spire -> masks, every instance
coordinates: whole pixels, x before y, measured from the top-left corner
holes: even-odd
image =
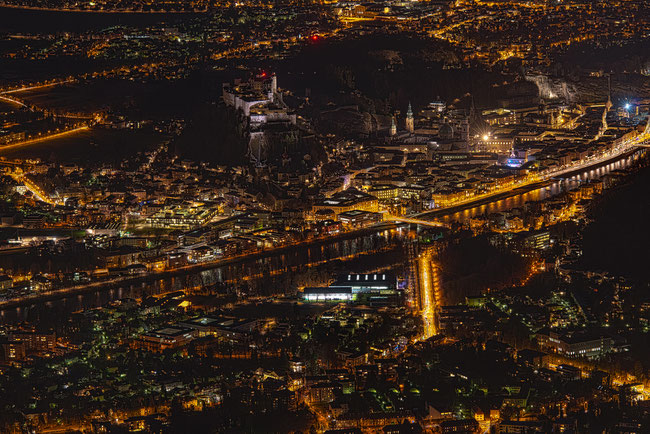
[[[414,117],[410,101],[409,103],[406,116],[406,129],[409,133],[413,133],[414,131]]]
[[[390,136],[395,136],[397,132],[397,128],[394,115],[393,117],[392,115],[391,117]]]

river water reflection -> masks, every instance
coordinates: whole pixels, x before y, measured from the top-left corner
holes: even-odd
[[[458,212],[443,217],[442,221],[448,222],[457,221],[464,222],[474,217],[504,211],[523,206],[527,202],[533,202],[547,199],[572,189],[583,183],[600,178],[615,171],[628,168],[641,158],[646,155],[646,151],[642,150],[626,157],[615,161],[603,166],[585,171],[565,179],[560,179],[553,182],[548,186],[529,191],[525,193],[509,197],[475,207],[468,208]]]
[[[213,286],[223,283],[239,283],[245,280],[254,292],[259,289],[260,283],[273,286],[271,293],[284,293],[283,288],[299,285],[295,277],[303,274],[311,267],[323,267],[328,272],[341,272],[344,266],[329,266],[339,260],[355,260],[363,257],[367,261],[391,248],[396,251],[402,265],[406,260],[404,249],[399,248],[407,233],[406,227],[392,230],[382,229],[374,233],[312,246],[305,246],[258,259],[239,262],[181,276],[162,279],[156,281],[116,287],[22,307],[0,310],[0,323],[23,321],[49,321],[64,318],[71,312],[101,306],[111,301],[127,297],[136,298],[190,288]],[[486,204],[466,209],[444,217],[444,221],[465,221],[473,217],[523,206],[526,202],[543,200],[573,188],[584,182],[597,179],[614,171],[628,168],[647,153],[643,150],[601,167],[585,171],[569,178],[555,181],[548,186]]]
[[[385,254],[386,250],[400,252],[399,246],[406,233],[406,228],[380,230],[378,232],[347,239],[341,239],[327,243],[301,247],[257,259],[246,260],[180,276],[161,279],[150,282],[119,286],[45,302],[36,303],[30,306],[7,309],[0,311],[0,322],[33,321],[46,321],[76,311],[101,306],[111,301],[123,298],[137,298],[191,288],[204,287],[223,287],[223,284],[245,283],[253,293],[257,293],[262,283],[269,287],[267,293],[284,293],[283,286],[305,283],[295,279],[298,275],[308,280],[307,271],[319,268],[332,269],[336,263],[346,264],[361,260],[371,261],[374,255]]]

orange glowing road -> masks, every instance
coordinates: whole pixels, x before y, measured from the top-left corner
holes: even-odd
[[[35,197],[40,200],[51,205],[56,205],[57,203],[56,201],[51,199],[47,193],[43,190],[36,184],[25,177],[21,176],[18,176],[13,178],[18,182],[22,182],[28,190],[30,190]]]
[[[432,253],[426,250],[418,259],[419,281],[419,294],[421,305],[421,311],[423,322],[423,339],[428,339],[438,333],[437,318],[438,301],[440,300],[440,286],[438,268],[434,262]]]
[[[10,144],[0,147],[0,153],[9,149],[13,149],[31,145],[34,144],[66,136],[89,129],[89,126],[86,125],[72,129],[36,138],[27,140],[26,141]]]
[[[0,92],[0,94],[18,93],[19,92],[34,90],[50,87],[56,86],[61,84],[70,83],[75,81],[75,79],[66,79],[68,80],[55,81],[48,83],[46,83],[35,85],[12,89]]]
[[[0,100],[6,101],[14,104],[19,105],[23,107],[27,107],[27,105],[23,102],[19,100],[17,100],[13,98],[2,96],[0,96]]]

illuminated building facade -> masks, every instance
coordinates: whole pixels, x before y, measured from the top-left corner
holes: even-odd
[[[187,206],[177,205],[179,206],[167,207],[146,218],[147,223],[151,228],[179,229],[188,230],[203,226],[219,213],[219,208],[215,206],[207,206],[203,205]]]
[[[365,193],[354,188],[349,188],[349,189],[336,193],[329,198],[324,199],[317,202],[312,206],[312,212],[315,213],[320,210],[331,210],[337,217],[340,213],[355,210],[359,210],[373,212],[378,212],[378,200],[375,196]]]
[[[138,349],[146,350],[152,352],[162,352],[167,349],[179,348],[184,346],[194,339],[195,330],[185,327],[169,326],[146,333],[140,336],[140,338],[134,341],[133,346]]]
[[[302,294],[302,300],[309,302],[349,302],[362,304],[379,305],[394,305],[399,303],[401,299],[402,293],[397,286],[397,281],[395,276],[391,274],[381,273],[375,273],[371,274],[349,274],[341,276],[335,283],[327,287],[311,287],[305,288]]]
[[[564,355],[568,357],[574,357],[597,358],[613,350],[614,342],[612,338],[593,333],[580,331],[573,333],[561,333],[553,331],[541,331],[537,333],[537,340],[540,348],[548,349],[556,353]]]
[[[346,212],[338,214],[338,220],[344,225],[348,227],[361,227],[377,223],[382,221],[382,214],[373,212],[364,211],[356,210]]]
[[[414,118],[413,112],[412,109],[410,102],[409,104],[406,116],[406,129],[409,133],[413,133],[415,131]]]

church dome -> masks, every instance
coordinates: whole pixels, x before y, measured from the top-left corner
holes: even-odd
[[[444,123],[440,128],[439,130],[439,134],[440,138],[445,139],[452,139],[454,135],[454,130],[452,126],[448,123]]]

